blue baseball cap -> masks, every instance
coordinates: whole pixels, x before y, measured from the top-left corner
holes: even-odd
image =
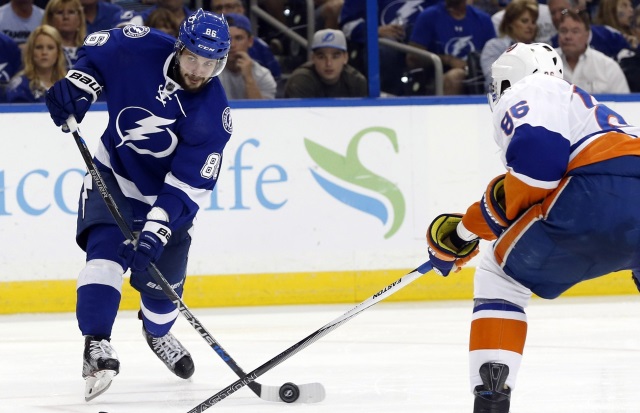
[[[252,35],[252,27],[249,19],[245,16],[241,14],[233,13],[229,13],[224,15],[227,20],[229,27],[237,27],[246,31],[250,35]]]

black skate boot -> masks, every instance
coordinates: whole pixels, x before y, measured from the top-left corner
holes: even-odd
[[[165,336],[157,338],[149,334],[143,326],[143,334],[149,346],[157,356],[169,369],[180,378],[187,379],[193,375],[195,368],[193,361],[190,354],[174,336],[169,331]]]
[[[509,370],[508,366],[500,363],[486,363],[481,366],[479,370],[483,385],[477,386],[474,390],[475,400],[473,413],[509,413],[510,403],[510,396],[511,390],[505,385]]]
[[[83,354],[83,368],[82,375],[85,380],[85,400],[88,401],[93,399],[103,393],[110,387],[112,380],[119,372],[120,365],[117,354],[111,345],[109,338],[101,338],[93,336],[85,336],[85,346]]]

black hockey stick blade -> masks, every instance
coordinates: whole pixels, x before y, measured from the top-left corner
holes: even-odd
[[[218,392],[192,409],[187,413],[200,413],[216,404],[232,394],[241,388],[255,382],[256,379],[318,340],[337,328],[368,308],[374,305],[395,293],[426,273],[430,271],[433,267],[429,260],[416,269],[392,283],[339,317],[333,320],[268,361],[238,380]]]
[[[169,299],[175,304],[179,311],[192,326],[219,356],[234,372],[239,377],[247,376],[245,372],[207,330],[189,309],[158,269],[155,264],[151,263],[149,273]],[[62,129],[71,132],[85,162],[88,172],[92,177],[105,203],[118,226],[126,238],[133,242],[135,238],[119,210],[94,162],[91,154],[84,140],[80,134],[77,123],[74,117],[70,116]],[[264,400],[278,402],[283,400],[278,396],[282,386],[267,386],[254,381],[247,385],[256,395]],[[305,398],[299,398],[299,402],[314,403],[322,401],[325,396],[324,387],[319,383],[310,383],[297,386],[304,392]]]

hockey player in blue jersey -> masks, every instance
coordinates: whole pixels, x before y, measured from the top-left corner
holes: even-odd
[[[181,24],[178,40],[154,29],[133,25],[89,34],[79,52],[78,62],[65,78],[54,84],[47,93],[47,106],[56,125],[62,126],[71,115],[80,123],[91,104],[105,92],[109,116],[108,124],[93,158],[123,216],[132,230],[139,235],[135,243],[127,242],[106,207],[90,175],[86,175],[79,202],[76,241],[86,253],[86,264],[79,274],[77,285],[77,316],[79,327],[85,339],[83,376],[86,380],[85,400],[89,400],[106,391],[119,369],[119,359],[110,341],[112,329],[120,303],[123,272],[131,268],[131,285],[140,292],[142,331],[148,345],[173,373],[185,380],[194,374],[194,363],[189,353],[169,331],[179,312],[148,274],[147,267],[153,262],[178,294],[182,295],[185,280],[192,222],[199,208],[208,202],[217,180],[223,151],[232,131],[232,124],[226,95],[217,77],[225,66],[230,45],[228,26],[224,18],[199,9]]]
[[[506,172],[491,181],[480,201],[470,206],[464,215],[443,213],[430,224],[427,237],[432,265],[443,275],[447,275],[455,264],[462,265],[477,249],[479,238],[494,242],[479,262],[474,275],[474,304],[469,343],[469,366],[471,390],[475,396],[473,413],[508,413],[525,345],[528,324],[525,309],[533,293],[545,299],[553,299],[580,282],[622,270],[631,270],[637,285],[640,267],[640,128],[628,124],[623,117],[578,87],[563,80],[562,58],[549,45],[515,43],[492,64],[493,92],[490,96],[494,134]]]

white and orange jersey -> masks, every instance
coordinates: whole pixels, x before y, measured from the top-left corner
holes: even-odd
[[[494,138],[500,149],[501,159],[507,170],[504,186],[507,218],[514,219],[530,206],[539,202],[558,186],[561,180],[569,172],[579,167],[626,155],[640,155],[640,139],[634,139],[640,135],[640,128],[626,124],[624,118],[580,88],[556,77],[540,74],[535,74],[523,78],[504,93],[493,110]],[[484,239],[496,239],[482,218],[480,207],[477,202],[469,208],[463,220],[465,227]]]

